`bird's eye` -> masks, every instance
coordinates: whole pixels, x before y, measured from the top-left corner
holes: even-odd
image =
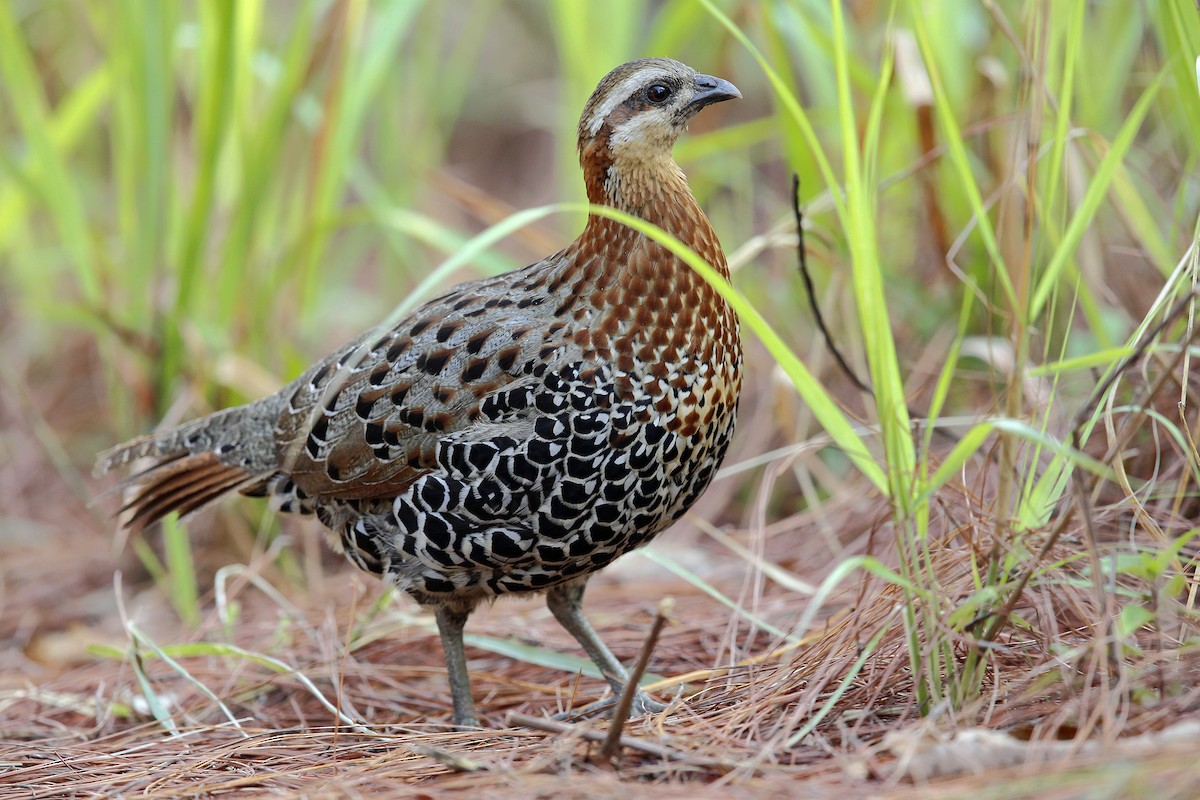
[[[654,84],[647,88],[646,93],[646,97],[651,103],[658,104],[665,103],[671,97],[672,93],[671,89],[667,86],[663,84]]]

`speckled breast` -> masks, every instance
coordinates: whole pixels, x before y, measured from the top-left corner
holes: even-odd
[[[347,527],[348,553],[368,552],[367,561],[420,600],[467,592],[488,595],[540,590],[602,568],[623,553],[648,541],[686,511],[708,484],[723,457],[734,427],[734,405],[724,405],[713,414],[708,424],[687,435],[672,429],[675,412],[659,412],[652,394],[639,395],[630,402],[617,401],[614,386],[621,373],[570,365],[538,374],[539,384],[498,394],[487,403],[498,416],[536,407],[538,413],[529,438],[501,434],[485,441],[444,442],[437,453],[442,470],[423,477],[395,502],[382,521],[366,515]]]

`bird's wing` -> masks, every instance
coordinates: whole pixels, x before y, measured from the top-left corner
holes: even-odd
[[[480,405],[485,399],[524,377],[542,349],[561,337],[561,331],[549,325],[539,295],[512,288],[511,274],[507,283],[491,280],[467,284],[422,306],[392,330],[365,335],[304,374],[284,390],[285,398],[276,427],[276,443],[281,467],[308,496],[347,499],[387,498],[401,493],[420,476],[436,469],[437,444],[449,435],[466,430],[480,421]]]

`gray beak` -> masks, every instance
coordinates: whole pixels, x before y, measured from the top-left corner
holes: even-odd
[[[741,98],[741,93],[733,84],[723,79],[703,74],[697,74],[695,80],[695,93],[684,109],[688,113],[694,113],[706,106],[727,100]]]

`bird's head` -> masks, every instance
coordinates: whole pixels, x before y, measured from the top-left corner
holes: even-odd
[[[728,81],[699,73],[682,63],[667,58],[649,58],[631,61],[616,68],[602,79],[585,106],[579,125],[579,152],[591,201],[633,209],[652,198],[655,182],[680,180],[681,174],[671,158],[671,148],[690,120],[703,108],[714,103],[741,97],[739,90]]]

